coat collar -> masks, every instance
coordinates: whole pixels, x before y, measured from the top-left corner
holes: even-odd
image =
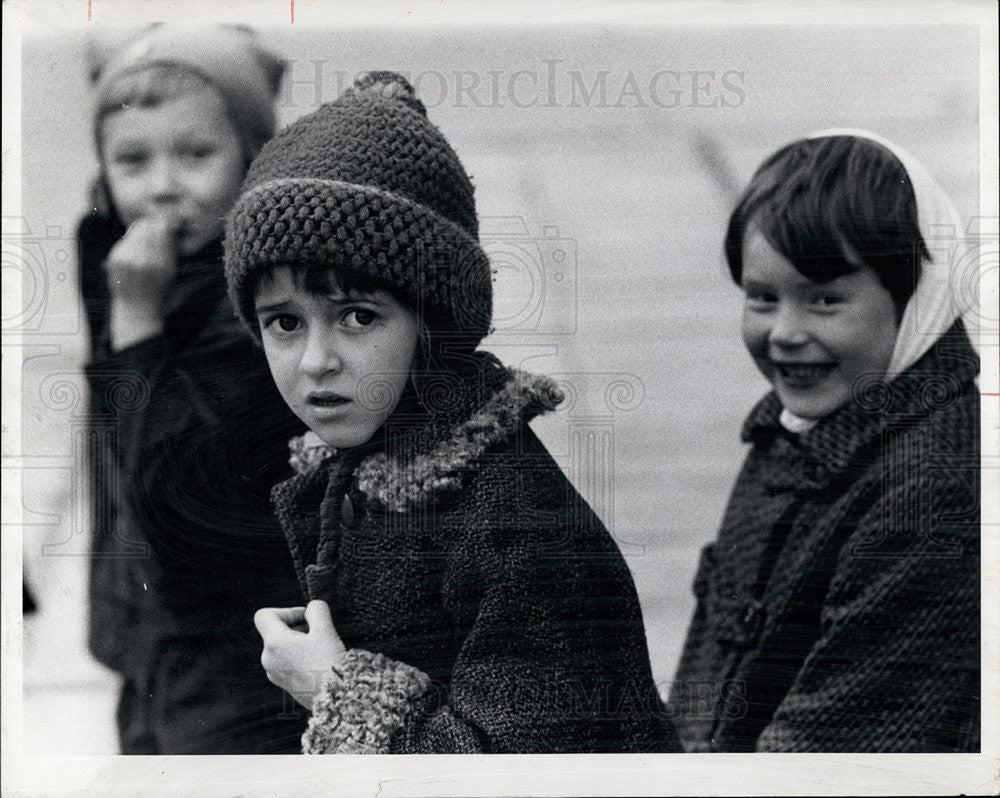
[[[446,403],[441,404],[415,427],[401,429],[397,440],[413,446],[383,445],[354,463],[349,452],[338,452],[325,446],[312,432],[292,440],[290,463],[297,473],[282,492],[289,510],[303,512],[316,508],[317,489],[345,471],[353,472],[357,487],[367,498],[395,512],[403,512],[426,503],[436,493],[460,488],[462,476],[473,462],[491,448],[508,440],[518,432],[522,424],[543,413],[554,409],[564,397],[551,378],[504,367],[491,355],[480,353],[480,366],[474,375],[450,386]]]
[[[833,476],[848,469],[858,451],[887,431],[910,427],[914,423],[947,406],[972,387],[979,370],[979,359],[971,345],[960,319],[931,348],[916,364],[892,381],[870,380],[857,385],[851,402],[823,419],[807,432],[797,435],[786,431],[780,424],[781,404],[774,392],[767,394],[751,412],[743,426],[741,437],[746,442],[765,444],[776,439],[786,439],[794,446],[802,450],[813,466],[810,480],[819,489]]]

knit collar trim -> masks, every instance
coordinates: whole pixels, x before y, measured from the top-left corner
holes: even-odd
[[[370,501],[377,502],[392,512],[403,512],[423,504],[440,492],[456,490],[461,487],[462,477],[474,462],[491,448],[505,442],[517,433],[523,423],[554,409],[565,397],[551,378],[514,369],[505,369],[496,361],[493,369],[499,369],[499,386],[480,406],[467,409],[462,418],[452,423],[441,424],[441,414],[434,414],[424,427],[423,445],[391,457],[382,449],[363,458],[354,472],[355,485]],[[291,465],[299,474],[288,482],[298,482],[304,489],[326,473],[330,479],[343,468],[344,455],[324,445],[312,432],[291,440]]]
[[[797,434],[787,432],[780,423],[781,403],[773,391],[767,394],[750,413],[742,428],[741,437],[744,442],[761,443],[783,436],[803,448],[826,474],[845,471],[857,451],[885,430],[910,427],[915,421],[951,404],[972,386],[979,371],[979,358],[972,346],[961,320],[957,320],[920,360],[891,382],[879,378],[857,386],[852,401],[820,420],[808,431]]]

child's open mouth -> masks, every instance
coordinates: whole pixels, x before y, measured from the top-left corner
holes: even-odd
[[[830,374],[836,366],[832,363],[816,364],[774,363],[775,367],[786,383],[792,387],[809,387],[820,381]]]
[[[334,394],[313,394],[308,397],[307,402],[310,405],[317,408],[334,408],[349,403],[349,399],[345,397]]]

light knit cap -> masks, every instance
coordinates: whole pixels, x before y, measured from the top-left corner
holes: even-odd
[[[893,352],[885,377],[890,382],[915,364],[954,323],[962,315],[973,318],[977,308],[979,270],[963,273],[969,266],[970,242],[965,238],[961,217],[951,199],[920,161],[905,149],[872,132],[863,129],[835,128],[810,134],[807,139],[847,136],[871,140],[889,150],[900,162],[908,175],[915,197],[919,231],[932,257],[922,259],[919,279],[902,315]],[[818,420],[801,418],[783,409],[779,422],[788,430],[795,433],[807,432]]]
[[[274,133],[276,122],[274,104],[284,70],[284,63],[262,46],[253,30],[239,26],[224,25],[216,26],[172,24],[159,26],[126,47],[103,66],[96,77],[96,94],[99,108],[106,104],[103,99],[121,77],[154,65],[175,65],[200,75],[220,92],[236,129],[242,138],[249,160],[256,156],[262,146]],[[100,119],[96,119],[95,135],[100,154]]]
[[[297,120],[266,145],[251,166],[240,197],[229,218],[226,235],[226,273],[232,302],[249,330],[259,340],[251,294],[254,274],[287,265],[318,265],[339,274],[352,273],[389,290],[414,308],[432,332],[452,334],[457,348],[472,350],[488,332],[492,310],[492,285],[488,259],[479,244],[473,186],[458,157],[439,130],[427,119],[426,112],[406,80],[393,72],[374,72],[363,75],[342,97]]]

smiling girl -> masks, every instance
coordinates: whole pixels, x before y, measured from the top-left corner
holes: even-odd
[[[955,208],[922,166],[901,149],[865,131],[833,132],[783,147],[759,168],[730,219],[725,248],[731,275],[744,292],[743,337],[751,356],[773,388],[746,419],[742,439],[752,445],[733,492],[718,538],[704,550],[694,587],[698,601],[668,707],[688,751],[975,751],[979,745],[979,395],[974,381],[980,365],[956,308],[958,241],[930,256],[931,231],[960,229]]]

